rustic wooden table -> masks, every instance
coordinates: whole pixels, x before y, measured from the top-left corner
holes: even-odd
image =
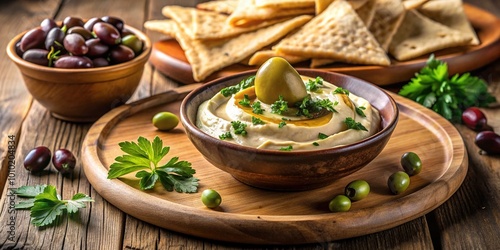
[[[124,213],[103,199],[89,184],[79,162],[72,178],[63,178],[56,174],[37,176],[30,175],[22,166],[22,161],[27,152],[36,146],[43,145],[53,148],[66,148],[76,153],[80,152],[83,138],[92,124],[78,124],[66,122],[53,118],[45,108],[35,101],[27,91],[16,67],[7,57],[6,53],[2,51],[0,63],[0,186],[1,197],[0,226],[0,249],[165,249],[169,248],[184,249],[256,249],[264,247],[274,249],[310,249],[329,248],[352,249],[499,249],[500,241],[500,156],[481,155],[474,143],[475,133],[461,125],[456,125],[464,140],[469,154],[469,169],[464,182],[455,194],[441,206],[426,215],[386,231],[350,239],[299,246],[251,246],[226,243],[198,238],[163,229],[141,221]],[[37,25],[43,18],[50,17],[59,20],[72,14],[85,18],[107,15],[121,16],[130,26],[141,28],[146,20],[162,18],[161,7],[170,4],[193,6],[200,1],[190,0],[159,0],[139,1],[135,0],[105,1],[94,0],[84,1],[69,0],[59,1],[0,0],[0,22],[2,26],[2,36],[0,48],[5,48],[10,38],[22,31]],[[14,211],[9,208],[11,200],[8,190],[20,186],[38,184],[54,184],[65,198],[79,191],[94,197],[95,202],[79,213],[80,221],[65,220],[57,226],[40,229],[30,224],[28,211]],[[141,99],[180,86],[176,82],[166,77],[147,64],[140,86],[131,101]],[[500,59],[471,73],[486,80],[495,96],[500,100]],[[500,3],[496,0],[463,0],[468,3],[489,11],[500,17]],[[496,133],[500,133],[500,108],[483,109]],[[148,33],[153,41],[160,39],[160,34]],[[9,145],[15,145],[15,152],[9,149]],[[388,88],[396,88],[401,85],[395,85]],[[15,165],[10,160],[15,157]]]

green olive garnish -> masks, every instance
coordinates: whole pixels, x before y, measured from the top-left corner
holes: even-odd
[[[272,104],[278,100],[280,96],[290,105],[303,100],[307,95],[307,91],[304,83],[298,72],[284,59],[280,57],[274,57],[267,60],[258,70],[255,77],[255,91],[258,99],[267,104]]]
[[[170,112],[159,112],[152,118],[152,122],[154,126],[160,130],[165,131],[171,130],[177,126],[179,122],[179,118],[174,114]]]

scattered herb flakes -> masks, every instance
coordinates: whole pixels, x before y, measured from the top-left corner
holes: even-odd
[[[368,131],[360,122],[356,122],[353,118],[349,117],[347,117],[344,121],[348,128],[349,129],[359,130]]]
[[[252,112],[256,114],[263,114],[264,109],[261,108],[261,103],[258,101],[251,104],[252,110],[253,108]]]
[[[287,125],[286,121],[282,121],[278,124],[278,128],[282,128]]]
[[[350,92],[348,92],[350,91],[341,87],[339,87],[335,89],[334,92],[334,93],[338,94],[342,94],[349,95]]]
[[[288,145],[290,146],[280,148],[280,151],[292,151],[293,150],[293,146],[292,145]]]
[[[236,85],[227,87],[222,89],[221,92],[221,93],[224,97],[228,97],[242,90],[254,85],[255,76],[251,76],[247,78],[242,80]]]
[[[230,132],[226,132],[224,133],[220,135],[219,134],[219,139],[224,140],[228,139],[232,139],[233,138],[231,133]]]
[[[277,114],[281,115],[282,114],[287,111],[288,111],[288,102],[284,100],[282,96],[280,95],[278,100],[272,104],[271,105],[271,112]]]
[[[355,107],[355,109],[356,113],[362,117],[366,117],[366,113],[365,115],[364,110],[366,110],[366,107],[362,106],[358,107]]]
[[[323,133],[319,133],[318,135],[318,139],[325,139],[329,137],[329,136]]]
[[[433,53],[429,58],[425,66],[411,79],[409,83],[403,86],[398,95],[406,97],[419,103],[426,107],[431,109],[450,121],[458,123],[461,122],[461,114],[466,109],[473,106],[484,107],[496,101],[495,97],[488,93],[487,85],[485,81],[479,78],[466,73],[461,75],[457,74],[450,78],[448,71],[448,67],[445,62],[435,59]]]
[[[319,144],[320,143],[316,142],[311,143],[315,146],[319,146]]]
[[[66,212],[69,214],[73,214],[78,212],[80,208],[85,208],[86,206],[85,202],[93,202],[94,200],[86,194],[80,193],[75,194],[70,200],[62,200],[57,192],[56,187],[51,185],[38,185],[36,186],[23,186],[16,189],[14,193],[19,197],[28,198],[27,200],[22,201],[15,205],[15,209],[30,209],[30,222],[36,226],[52,226],[58,218]]]
[[[152,142],[143,137],[139,137],[137,143],[127,141],[119,143],[120,149],[127,154],[116,157],[114,162],[110,167],[107,179],[114,179],[133,172],[138,171],[135,176],[140,179],[140,186],[141,190],[152,189],[158,179],[167,191],[176,191],[182,193],[193,193],[197,191],[198,183],[198,179],[193,176],[196,171],[191,167],[191,163],[186,161],[178,161],[178,157],[171,158],[166,164],[159,166],[159,162],[164,158],[169,151],[170,147],[163,147],[163,142],[157,135]]]
[[[239,104],[246,107],[250,107],[250,100],[248,96],[248,95],[245,94],[243,99],[240,102],[239,100]]]
[[[306,84],[306,90],[311,92],[315,92],[319,90],[319,89],[323,84],[323,80],[322,78],[318,76],[313,80],[309,79],[307,83]]]
[[[255,125],[263,125],[266,123],[263,121],[259,118],[252,116],[252,124]]]
[[[246,136],[247,135],[247,131],[245,130],[247,125],[244,123],[240,121],[232,121],[231,124],[234,130],[234,133],[238,135]]]
[[[322,99],[312,100],[310,96],[306,96],[302,101],[297,104],[298,108],[297,116],[302,116],[309,117],[309,118],[313,116],[312,114],[317,113],[323,110],[324,109],[330,112],[337,112],[334,107],[334,106],[338,104],[338,102],[333,103],[331,100],[327,99]]]

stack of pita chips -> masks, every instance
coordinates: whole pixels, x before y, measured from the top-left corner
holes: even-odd
[[[236,63],[243,63],[257,66],[274,56],[281,56],[293,63],[310,60],[310,67],[316,67],[333,63],[345,63],[357,65],[372,65],[387,66],[391,65],[391,58],[401,61],[410,60],[444,48],[469,45],[478,45],[479,41],[464,12],[461,0],[218,0],[198,4],[195,8],[175,6],[165,6],[161,12],[168,19],[147,21],[144,26],[150,30],[160,32],[176,39],[184,51],[193,71],[193,78],[197,81],[202,81],[216,71]]]

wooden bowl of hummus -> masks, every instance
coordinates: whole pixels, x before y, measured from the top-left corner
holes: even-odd
[[[398,120],[398,108],[392,97],[379,87],[357,78],[341,74],[311,69],[296,69],[306,84],[313,84],[320,78],[322,83],[308,94],[316,105],[320,103],[329,103],[328,110],[324,110],[315,115],[301,113],[302,119],[296,111],[278,115],[274,111],[277,105],[257,105],[265,112],[255,113],[255,103],[259,102],[252,91],[251,78],[256,75],[256,70],[249,71],[214,80],[192,91],[183,101],[181,105],[180,116],[188,137],[200,153],[212,164],[218,168],[229,173],[236,179],[245,184],[263,189],[289,191],[307,190],[325,186],[364,167],[380,154],[390,138]],[[238,88],[240,89],[227,96],[220,95],[225,90]],[[246,82],[250,83],[250,87],[239,88]]]

